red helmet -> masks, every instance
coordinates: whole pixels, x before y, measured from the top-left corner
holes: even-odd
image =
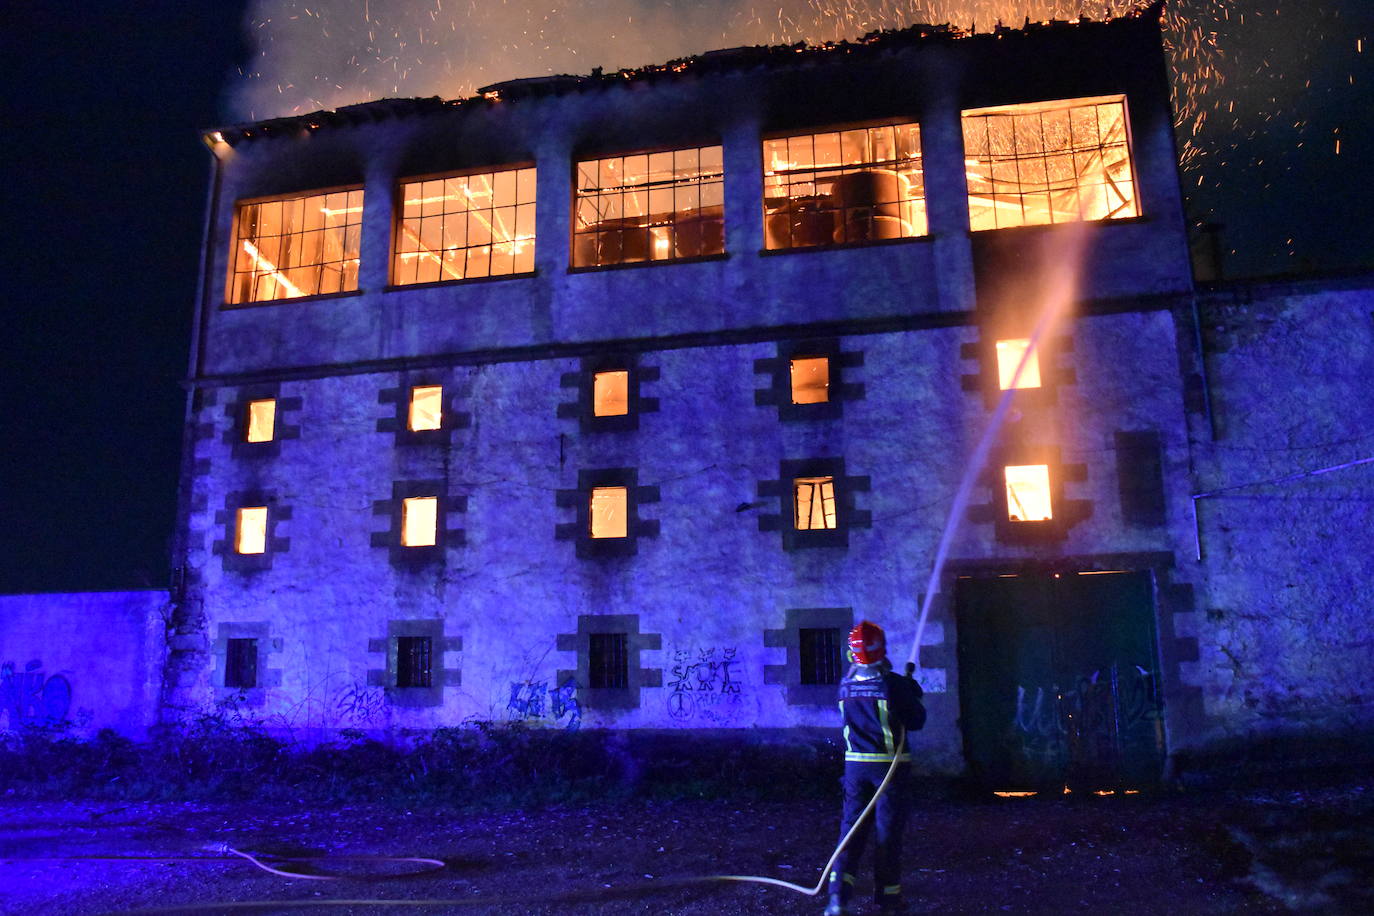
[[[848,644],[850,652],[855,662],[861,665],[875,664],[885,659],[886,651],[884,630],[877,625],[865,620],[852,628],[848,635]]]

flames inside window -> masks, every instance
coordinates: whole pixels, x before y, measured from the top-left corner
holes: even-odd
[[[1027,352],[1030,348],[1030,339],[1008,339],[996,341],[997,365],[1000,391],[1015,387],[1017,389],[1041,387],[1041,379],[1037,353],[1032,352],[1026,357]],[[1026,361],[1020,377],[1016,379],[1016,371],[1024,357]]]
[[[531,272],[534,268],[536,170],[532,167],[402,182],[402,214],[397,231],[393,278],[397,285],[478,278]]]
[[[237,304],[357,290],[363,196],[362,189],[295,196],[238,205],[235,243],[228,301]]]
[[[439,430],[442,425],[442,409],[443,391],[442,386],[418,386],[412,388],[408,416],[408,426],[411,431]]]
[[[967,111],[962,114],[971,228],[976,230],[1134,217],[1140,215],[1130,154],[1124,97],[1118,96],[1008,106]]]
[[[577,163],[573,266],[579,267],[677,259],[719,254],[724,251],[722,147],[712,146],[581,161]]]
[[[237,510],[235,541],[235,551],[240,554],[263,554],[266,549],[268,511],[266,507],[244,507]]]
[[[275,399],[252,400],[248,405],[247,426],[245,436],[246,441],[250,443],[272,442],[274,435],[276,403]]]
[[[804,404],[823,403],[829,401],[829,359],[825,357],[803,357],[790,360],[791,399],[793,404]]]
[[[837,523],[833,477],[817,477],[795,478],[794,486],[795,527],[799,530],[833,529],[837,528]]]
[[[763,141],[764,173],[765,243],[769,250],[922,236],[927,232],[919,127],[915,123],[790,136]]]
[[[437,514],[438,502],[437,497],[414,497],[404,499],[402,504],[401,535],[402,546],[415,547],[434,546],[437,542]]]
[[[601,487],[592,489],[590,500],[590,533],[592,538],[624,538],[628,535],[627,518],[627,487]]]
[[[593,381],[593,411],[595,416],[620,416],[627,415],[629,411],[628,394],[628,370],[613,370],[594,373]]]
[[[1046,521],[1052,518],[1051,496],[1048,465],[1030,465],[1026,466],[1006,466],[1004,470],[1008,516],[1012,522]]]

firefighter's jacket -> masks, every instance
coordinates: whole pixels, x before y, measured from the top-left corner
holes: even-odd
[[[920,687],[912,679],[894,674],[883,665],[854,666],[840,682],[838,694],[846,748],[845,761],[891,763],[899,739],[921,727]],[[905,745],[899,759],[905,761],[910,760],[909,749]]]

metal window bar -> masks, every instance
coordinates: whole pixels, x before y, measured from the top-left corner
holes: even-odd
[[[257,638],[229,638],[226,645],[224,686],[232,688],[252,688],[257,686]]]
[[[430,687],[432,683],[432,638],[425,636],[419,637],[397,637],[397,687]]]
[[[589,683],[592,688],[611,688],[622,689],[628,687],[628,635],[624,633],[590,633],[589,658]]]
[[[805,685],[839,684],[843,662],[841,652],[841,634],[839,628],[804,628],[799,631],[800,663],[800,682]]]
[[[798,530],[837,529],[834,489],[833,477],[819,477],[817,478],[798,478],[795,482],[794,502],[795,512],[795,526]]]

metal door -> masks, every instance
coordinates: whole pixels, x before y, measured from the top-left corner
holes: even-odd
[[[1150,572],[1112,572],[1021,575],[958,579],[956,587],[960,703],[966,758],[975,777],[994,789],[1031,790],[1136,788],[1158,781],[1164,754],[1152,581]]]

